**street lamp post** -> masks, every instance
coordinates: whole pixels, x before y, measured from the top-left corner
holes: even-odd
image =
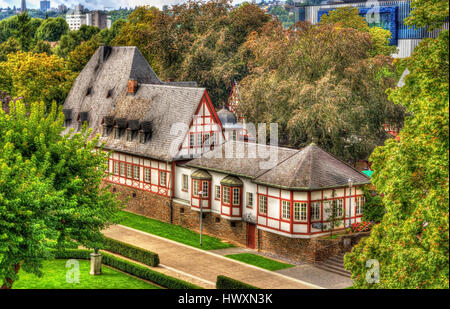
[[[203,212],[203,208],[202,197],[204,193],[205,192],[201,191],[199,192],[200,208],[200,248],[202,245],[202,226]]]
[[[350,187],[349,202],[349,226],[347,227],[351,228],[351,206],[352,208],[351,204],[352,198],[351,200],[352,193],[353,181],[354,180],[350,178],[349,180],[348,178],[349,189]]]

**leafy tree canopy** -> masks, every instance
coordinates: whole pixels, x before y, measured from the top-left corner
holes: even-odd
[[[36,31],[36,37],[40,40],[48,41],[53,42],[59,41],[60,37],[65,34],[69,32],[69,27],[65,19],[60,17],[55,18],[49,18],[43,21],[42,23]]]
[[[410,73],[405,77],[405,86],[390,90],[389,97],[394,103],[404,106],[409,115],[405,120],[404,127],[400,132],[398,140],[390,139],[381,147],[377,147],[371,157],[373,171],[372,180],[377,189],[383,196],[382,200],[387,212],[379,225],[375,226],[370,236],[362,240],[345,258],[345,267],[351,271],[355,288],[449,288],[449,31],[444,31],[435,39],[424,39],[416,48],[411,58],[403,60]],[[412,1],[418,10],[410,20],[418,25],[434,27],[442,17],[440,7],[445,13],[445,8],[440,1]],[[379,284],[366,282],[366,262],[370,259],[376,259],[380,266]]]
[[[90,248],[97,248],[102,238],[101,231],[113,221],[120,205],[115,196],[108,191],[99,187],[107,165],[107,153],[98,148],[98,138],[88,141],[89,133],[84,127],[81,133],[62,135],[64,116],[54,103],[48,114],[44,103],[32,103],[28,109],[22,101],[10,102],[9,115],[0,108],[0,195],[0,286],[10,288],[18,276],[21,266],[25,271],[40,275],[43,259],[52,257],[50,249],[56,240],[62,249],[69,239]]]

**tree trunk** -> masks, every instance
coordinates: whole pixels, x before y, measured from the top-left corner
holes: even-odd
[[[10,278],[6,278],[5,281],[6,281],[0,288],[1,289],[11,289],[14,281]],[[22,264],[18,263],[14,265],[14,270],[15,274],[19,274],[18,273],[20,269],[21,265]]]

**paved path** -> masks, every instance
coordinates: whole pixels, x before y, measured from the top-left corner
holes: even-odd
[[[212,287],[214,284],[218,275],[224,275],[258,287],[268,289],[312,289],[321,287],[283,275],[279,273],[266,270],[237,261],[235,261],[214,253],[192,247],[173,241],[120,225],[115,225],[102,232],[108,237],[121,241],[158,253],[160,259],[161,267],[177,273],[184,277],[203,282],[206,285]]]
[[[290,259],[277,255],[265,252],[261,252],[241,247],[232,247],[223,249],[213,250],[209,251],[221,255],[235,254],[240,253],[251,253],[266,257],[285,263],[297,265],[294,267],[278,270],[276,272],[293,278],[329,289],[342,289],[350,286],[354,283],[349,277],[330,272],[305,262]]]

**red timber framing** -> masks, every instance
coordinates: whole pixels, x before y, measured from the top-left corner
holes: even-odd
[[[195,154],[199,154],[195,150],[198,148],[210,148],[212,144],[218,145],[224,137],[221,123],[212,103],[206,90],[196,109],[193,118],[190,123],[188,131],[185,136],[182,143],[179,148],[179,151],[186,150],[188,154],[194,153]],[[217,130],[206,129],[207,126],[213,126],[217,125]],[[209,115],[205,114],[208,110]],[[207,142],[205,146],[205,138]],[[213,134],[215,138],[212,138]],[[202,121],[197,121],[199,119]]]
[[[243,186],[229,186],[221,184],[221,215],[232,218],[242,218],[242,196]],[[224,192],[227,191],[229,195],[228,196],[228,202],[224,200]],[[235,190],[238,190],[238,199],[237,204],[234,196]],[[238,215],[234,214],[234,210],[238,210]],[[225,210],[229,210],[228,212]]]
[[[200,196],[199,192],[202,191],[207,193],[202,195],[201,199],[203,203],[203,210],[210,210],[211,208],[211,180],[207,180],[193,179],[191,177],[191,206],[192,208],[200,210]]]
[[[170,197],[173,196],[174,188],[174,181],[173,177],[174,173],[174,163],[165,162],[116,152],[108,160],[108,168],[109,174],[104,179],[104,181],[125,186],[134,188],[140,190],[147,191],[158,195]],[[133,161],[126,161],[127,156]],[[148,161],[148,165],[144,163]]]
[[[298,200],[294,199],[294,191],[290,191],[290,199],[282,198],[280,188],[278,195],[270,195],[268,192],[268,187],[257,185],[256,205],[257,209],[257,226],[288,234],[297,235],[313,235],[328,232],[325,230],[312,232],[311,229],[312,224],[319,223],[325,224],[330,221],[324,219],[324,214],[327,214],[324,210],[325,202],[334,200],[343,199],[343,219],[344,227],[334,230],[336,231],[343,230],[347,227],[349,218],[346,212],[349,196],[347,193],[348,189],[344,189],[344,196],[324,199],[324,190],[320,190],[321,199],[311,199],[311,191],[307,191],[307,200]],[[351,218],[352,223],[355,223],[357,219],[362,217],[362,214],[356,215],[356,207],[358,197],[363,197],[363,194],[355,194],[357,189],[358,188],[353,187],[351,196],[352,200],[352,214]],[[272,217],[268,215],[269,211],[269,198],[275,199],[279,200],[279,218]],[[302,219],[300,214],[300,220],[295,220],[296,216],[294,210],[296,203],[306,205],[306,219]],[[320,203],[320,218],[313,221],[311,205],[314,203]],[[260,212],[260,196],[266,197],[267,209],[265,214]],[[289,202],[289,218],[283,218],[283,214],[282,205],[283,201]],[[294,232],[294,225],[306,225],[306,232]],[[268,224],[269,219],[277,222],[277,226],[275,227]],[[289,224],[289,229],[280,227],[283,222]]]

